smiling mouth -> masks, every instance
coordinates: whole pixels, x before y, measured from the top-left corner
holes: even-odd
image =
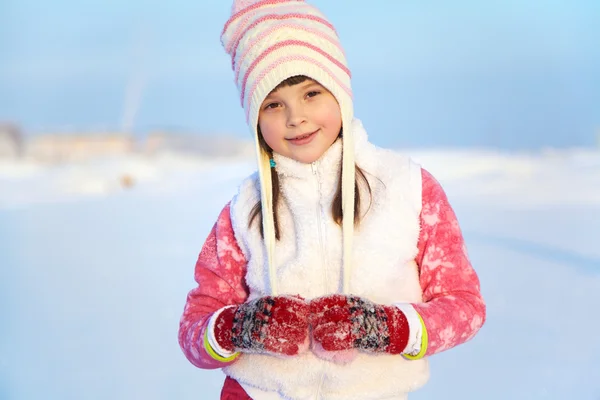
[[[316,133],[319,130],[315,130],[315,131],[302,135],[292,138],[286,140],[292,141],[296,141],[308,138],[309,137]]]

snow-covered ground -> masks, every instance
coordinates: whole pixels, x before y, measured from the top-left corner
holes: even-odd
[[[132,157],[90,161],[85,163],[44,167],[30,163],[0,162],[0,399],[20,400],[39,399],[217,399],[223,379],[221,371],[198,370],[185,359],[177,344],[178,321],[188,292],[193,286],[194,261],[221,207],[231,198],[239,181],[255,167],[252,159],[198,159],[165,153],[154,158]],[[600,151],[582,149],[521,153],[460,150],[418,150],[410,153],[442,182],[460,219],[472,260],[479,274],[488,307],[488,321],[474,341],[431,358],[432,378],[427,386],[410,399],[600,399]]]

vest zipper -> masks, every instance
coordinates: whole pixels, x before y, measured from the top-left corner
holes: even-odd
[[[325,256],[325,250],[323,237],[322,222],[321,212],[322,210],[321,201],[322,197],[321,188],[321,184],[318,173],[318,162],[312,162],[311,166],[313,174],[316,180],[317,188],[318,199],[316,209],[317,207],[317,219],[319,240],[321,256],[323,274],[324,278],[324,293],[327,294],[327,284],[328,280],[327,273],[327,266]],[[321,375],[315,396],[315,400],[319,400],[322,387],[326,374],[324,370]],[[323,366],[326,368],[326,365]]]
[[[320,395],[321,391],[325,376],[325,372],[324,371],[321,375],[321,377],[317,391],[315,396],[315,400],[319,400],[321,396]]]
[[[318,231],[322,268],[324,279],[324,292],[327,293],[327,282],[328,284],[327,267],[325,253],[325,248],[324,243],[322,223],[322,207],[321,203],[322,197],[321,188],[321,184],[318,173],[318,163],[314,161],[311,165],[312,171],[316,179],[318,199],[316,209],[317,207],[317,217]]]

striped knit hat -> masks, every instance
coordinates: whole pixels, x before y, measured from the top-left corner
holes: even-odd
[[[348,287],[348,280],[351,264],[351,253],[354,219],[354,149],[352,133],[350,128],[353,117],[353,106],[350,79],[351,74],[347,66],[345,55],[334,27],[318,9],[301,0],[234,0],[232,15],[225,25],[221,37],[222,44],[231,58],[236,84],[240,93],[240,102],[245,111],[247,123],[255,138],[260,181],[264,236],[269,267],[272,293],[277,294],[274,266],[274,250],[275,242],[272,197],[271,170],[269,156],[260,146],[257,131],[259,108],[268,94],[284,80],[293,76],[304,75],[318,82],[333,94],[341,108],[343,134],[342,192],[344,251],[344,292]]]

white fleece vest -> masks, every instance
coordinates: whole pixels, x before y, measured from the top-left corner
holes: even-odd
[[[366,189],[361,186],[361,224],[355,230],[350,288],[351,293],[384,304],[422,302],[422,295],[416,262],[422,187],[420,167],[407,158],[388,150],[378,148],[367,142],[367,135],[359,121],[355,120],[352,125],[356,144],[356,162],[366,174],[372,193],[371,203]],[[342,145],[339,139],[314,164],[303,164],[275,154],[281,190],[278,210],[281,239],[276,243],[275,262],[279,294],[300,295],[307,299],[342,291],[342,229],[331,218],[331,203],[338,187]],[[336,400],[403,399],[407,393],[421,387],[429,377],[427,359],[409,361],[398,355],[360,353],[350,364],[341,365],[319,359],[311,351],[297,357],[287,359],[266,355],[244,354],[223,371],[244,385],[278,393],[282,398],[296,400],[313,399]],[[256,221],[248,230],[249,212],[259,200],[258,177],[254,174],[245,180],[231,203],[231,214],[234,232],[239,245],[248,261],[246,280],[250,291],[249,300],[271,294],[264,244]]]

